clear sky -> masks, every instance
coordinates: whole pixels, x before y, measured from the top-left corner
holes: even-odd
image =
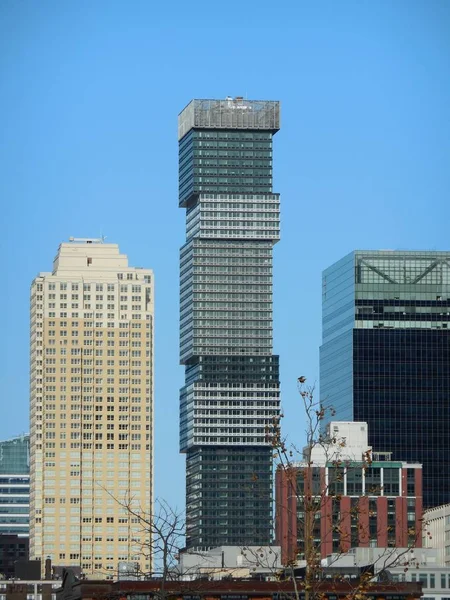
[[[418,0],[235,2],[174,2],[94,0],[2,0],[0,7],[0,175],[2,272],[7,281],[0,296],[2,322],[0,439],[28,430],[29,284],[38,271],[50,270],[59,243],[71,237],[106,236],[109,242],[118,242],[133,266],[153,267],[156,279],[155,420],[156,493],[173,505],[184,506],[184,457],[178,454],[178,389],[183,383],[183,369],[178,363],[178,253],[184,239],[184,213],[177,204],[177,114],[193,98],[223,98],[240,94],[252,99],[279,99],[282,103],[282,129],[275,138],[274,190],[282,195],[282,240],[274,249],[274,352],[280,353],[285,430],[293,441],[302,442],[304,429],[296,387],[297,375],[318,381],[318,350],[321,338],[321,270],[355,248],[382,249],[449,249],[450,129],[450,0]]]

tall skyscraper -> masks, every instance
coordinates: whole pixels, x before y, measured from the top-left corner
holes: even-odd
[[[448,475],[448,456],[450,452],[450,430],[448,426],[450,415],[450,252],[376,251],[354,251],[323,272],[323,343],[321,349],[320,387],[322,402],[335,408],[336,414],[332,419],[366,421],[369,427],[369,443],[378,450],[392,451],[398,460],[423,463],[423,492],[424,506],[429,507],[450,502],[450,479]]]
[[[179,205],[186,209],[186,242],[181,250],[180,362],[185,365],[185,383],[180,396],[180,448],[186,458],[187,548],[206,548],[223,545],[261,545],[270,543],[272,534],[272,452],[267,442],[265,428],[279,412],[279,360],[272,353],[272,248],[279,238],[279,195],[272,192],[272,138],[279,128],[279,101],[250,101],[239,98],[220,100],[192,100],[179,115]]]
[[[127,256],[120,253],[117,245],[104,243],[98,239],[72,239],[60,245],[51,273],[40,273],[31,285],[31,464],[30,555],[43,563],[48,556],[55,565],[78,566],[88,575],[105,576],[114,575],[120,561],[138,561],[142,570],[149,571],[150,564],[141,551],[146,535],[117,501],[129,498],[147,512],[151,511],[153,488],[153,275],[151,270],[129,266]]]
[[[17,535],[21,537],[29,537],[30,472],[29,435],[22,435],[0,442],[0,535]]]

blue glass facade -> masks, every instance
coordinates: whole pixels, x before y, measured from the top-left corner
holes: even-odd
[[[450,446],[450,376],[448,366],[450,362],[450,252],[355,251],[325,271],[323,275],[323,337],[320,372],[321,398],[326,405],[334,407],[336,414],[332,419],[366,421],[369,426],[369,443],[379,450],[392,451],[399,460],[423,463],[423,495],[425,508],[450,502],[450,481],[447,475]]]
[[[341,260],[328,270],[324,272],[322,292],[323,302],[323,319],[322,323],[323,337],[323,343],[320,349],[320,383],[321,397],[327,404],[331,403],[339,415],[336,420],[349,421],[353,420],[353,371],[352,366],[355,286],[354,281],[354,258],[352,254]]]
[[[188,548],[208,548],[224,545],[268,545],[272,540],[272,451],[266,439],[266,427],[279,411],[279,379],[278,356],[272,355],[272,250],[279,237],[279,196],[272,191],[272,136],[278,130],[279,106],[278,102],[261,102],[228,99],[222,100],[194,100],[181,113],[179,119],[179,204],[186,209],[186,241],[180,254],[180,362],[186,367],[185,385],[180,392],[180,451],[186,454],[186,544]]]
[[[30,493],[29,436],[25,435],[15,438],[0,442],[0,534],[17,535],[23,537],[29,535],[29,509]]]

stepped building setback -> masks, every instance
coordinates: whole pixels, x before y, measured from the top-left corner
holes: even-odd
[[[187,547],[203,549],[234,545],[266,545],[271,542],[272,520],[272,451],[266,440],[265,427],[279,411],[279,357],[272,354],[272,248],[279,238],[279,195],[272,192],[272,138],[279,128],[280,104],[275,101],[252,101],[239,98],[220,100],[192,100],[179,116],[179,205],[186,210],[186,242],[181,249],[180,300],[180,361],[185,367],[185,383],[180,396],[180,449],[186,456]]]
[[[129,266],[127,256],[120,253],[118,246],[95,239],[73,239],[60,245],[50,273],[40,273],[31,285],[31,433],[30,559],[41,559],[42,569],[47,558],[56,566],[78,567],[85,575],[98,577],[113,576],[121,561],[138,561],[143,572],[150,572],[150,560],[143,558],[141,549],[145,539],[144,533],[117,501],[129,497],[148,514],[152,511],[153,484],[153,275],[151,270]]]

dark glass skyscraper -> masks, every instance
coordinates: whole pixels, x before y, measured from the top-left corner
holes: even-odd
[[[186,458],[187,548],[208,548],[221,545],[263,545],[272,542],[272,451],[266,440],[266,427],[279,411],[279,375],[278,356],[272,356],[272,248],[279,238],[279,195],[272,193],[272,136],[279,130],[279,102],[227,98],[223,100],[194,100],[179,114],[179,203],[186,211],[186,242],[181,250],[180,359],[186,370],[185,383],[180,395],[180,448]]]
[[[450,447],[450,252],[374,251],[354,251],[323,272],[323,343],[321,349],[320,383],[322,400],[337,410],[333,419],[363,421],[369,424],[369,444],[378,449],[392,451],[399,460],[423,463],[423,491],[424,507],[430,507],[450,502],[449,457]]]

